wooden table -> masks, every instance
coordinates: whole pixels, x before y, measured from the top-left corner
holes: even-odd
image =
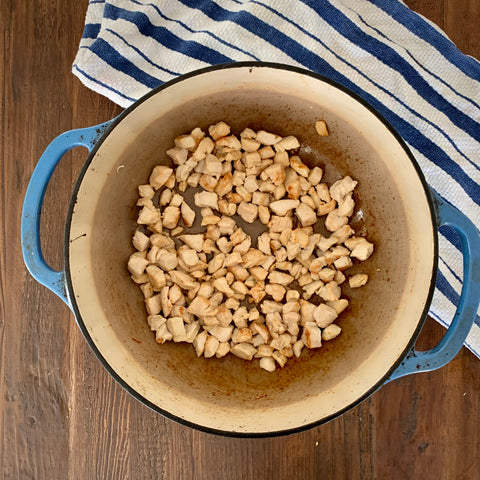
[[[114,382],[90,351],[68,309],[59,299],[32,279],[24,267],[20,246],[20,215],[25,188],[40,154],[54,137],[68,129],[97,124],[119,114],[120,108],[81,85],[70,71],[82,31],[87,1],[34,0],[0,1],[0,22],[3,31],[0,40],[1,129],[0,288],[0,430],[1,434],[0,469],[4,479],[117,479],[121,478],[208,479],[355,479],[359,478],[390,479],[480,479],[480,361],[464,348],[449,365],[436,372],[411,376],[388,384],[361,405],[328,424],[302,433],[279,438],[249,440],[218,437],[192,430],[164,418],[141,405]],[[42,243],[47,260],[56,268],[62,268],[62,242],[65,213],[72,186],[86,155],[85,150],[73,150],[55,173],[47,192],[42,219]],[[407,4],[438,24],[464,52],[480,58],[480,2],[476,0],[408,0]],[[425,348],[437,344],[445,329],[429,319],[418,344]]]

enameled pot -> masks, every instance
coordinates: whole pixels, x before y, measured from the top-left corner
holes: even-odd
[[[325,422],[362,401],[387,381],[413,372],[438,368],[455,356],[467,336],[478,308],[480,241],[477,229],[463,215],[428,189],[420,169],[403,141],[374,109],[338,84],[310,72],[278,64],[238,63],[208,68],[185,75],[154,90],[111,121],[95,127],[67,132],[51,142],[34,171],[26,194],[22,220],[22,243],[25,263],[34,277],[62,298],[72,310],[85,337],[100,361],[117,381],[141,402],[174,420],[210,432],[242,436],[268,436],[294,432]],[[125,269],[135,228],[137,186],[146,182],[153,165],[169,162],[165,152],[171,145],[174,137],[198,126],[204,128],[221,120],[226,121],[237,135],[245,126],[298,136],[302,146],[300,154],[308,166],[321,165],[328,183],[349,174],[360,182],[356,190],[357,213],[353,227],[366,232],[377,248],[370,260],[356,270],[370,274],[369,284],[357,290],[344,289],[352,304],[341,316],[342,335],[318,349],[309,351],[271,374],[260,369],[258,365],[230,356],[220,359],[197,358],[191,344],[157,344],[147,324],[142,294]],[[440,345],[428,352],[416,352],[413,347],[428,312],[435,284],[438,253],[437,228],[444,223],[452,224],[462,237],[464,258],[464,285],[457,315]],[[72,194],[65,230],[65,269],[57,273],[46,264],[40,251],[39,230],[40,211],[47,183],[65,151],[82,144],[91,150]],[[317,136],[314,125],[317,119],[326,119],[331,133],[325,138]]]

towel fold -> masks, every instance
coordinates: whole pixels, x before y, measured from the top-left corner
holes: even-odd
[[[278,62],[303,67],[329,77],[353,91],[375,107],[394,127],[407,143],[424,173],[431,188],[465,214],[479,227],[480,220],[480,62],[461,53],[439,28],[397,0],[196,0],[90,0],[83,34],[72,71],[85,85],[126,107],[160,84],[190,71],[210,65],[245,60]],[[460,297],[463,269],[459,240],[452,228],[442,226],[439,237],[440,258],[436,289],[429,314],[446,327],[450,324]],[[480,357],[480,318],[478,314],[466,343],[468,348]]]

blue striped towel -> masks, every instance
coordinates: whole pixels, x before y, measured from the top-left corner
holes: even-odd
[[[327,76],[357,93],[382,113],[406,140],[432,188],[472,219],[476,225],[480,225],[480,62],[461,53],[439,28],[397,0],[208,0],[90,0],[83,37],[72,71],[87,86],[123,106],[127,106],[160,84],[187,72],[210,65],[235,61],[270,61],[300,66]],[[458,237],[447,227],[442,227],[439,241],[440,247],[439,275],[430,315],[444,325],[448,325],[453,317],[461,289],[463,270]],[[465,345],[480,357],[480,319],[478,315]]]

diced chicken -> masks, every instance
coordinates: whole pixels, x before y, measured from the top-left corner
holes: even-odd
[[[324,257],[323,256],[315,258],[311,261],[308,267],[311,273],[316,274],[317,274],[326,266],[326,262]],[[323,278],[320,279],[324,280]]]
[[[333,281],[331,281],[319,289],[318,294],[323,300],[328,301],[332,301],[339,300],[339,299],[341,295],[341,290],[337,283]]]
[[[232,337],[232,343],[237,343],[250,342],[252,338],[252,332],[249,327],[245,327],[241,328],[236,328],[233,330]]]
[[[257,180],[255,175],[250,175],[245,178],[244,187],[248,192],[252,193],[258,190],[258,185]]]
[[[250,343],[242,342],[243,343],[238,343],[234,345],[231,349],[231,353],[232,353],[236,356],[245,360],[252,360],[253,356],[255,355],[257,351],[255,347],[251,344]]]
[[[219,180],[215,188],[215,193],[220,197],[222,197],[228,193],[232,191],[233,185],[233,177],[231,173],[225,173]]]
[[[338,258],[338,259],[334,261],[334,265],[337,270],[341,271],[345,270],[349,268],[353,265],[351,258],[348,256],[343,256]]]
[[[338,214],[337,210],[334,210],[329,213],[328,214],[325,220],[325,228],[330,231],[334,232],[341,228],[348,223],[348,217],[339,215]]]
[[[239,205],[237,209],[237,214],[244,220],[249,223],[253,223],[254,222],[258,215],[258,207],[255,205],[251,203],[247,203],[243,200]]]
[[[291,150],[296,149],[300,147],[300,144],[298,140],[295,136],[288,136],[283,138],[278,142],[274,144],[274,147],[277,152],[283,152],[286,150]]]
[[[172,229],[176,227],[178,223],[180,216],[180,208],[173,206],[169,206],[165,208],[163,215],[162,223],[165,228]]]
[[[161,301],[160,294],[157,294],[145,299],[145,304],[147,311],[148,315],[156,315],[160,314],[161,310]]]
[[[259,250],[258,249],[254,249],[250,248],[243,256],[243,267],[247,269],[248,269],[255,266],[260,265],[266,260],[266,255]]]
[[[185,324],[186,339],[185,341],[189,343],[193,343],[194,340],[198,334],[198,333],[200,329],[200,325],[198,321],[196,321],[186,325]]]
[[[204,235],[202,234],[198,234],[192,235],[186,234],[179,237],[182,242],[193,249],[197,252],[202,252],[204,240]]]
[[[308,176],[308,181],[309,181],[311,185],[316,186],[320,183],[323,176],[323,170],[319,167],[314,167],[314,168],[310,170],[310,172]]]
[[[209,299],[200,296],[196,296],[192,301],[189,306],[187,310],[188,312],[193,314],[200,318],[208,316],[214,316],[218,312],[217,308],[212,306]]]
[[[310,226],[315,224],[317,220],[317,215],[313,209],[304,203],[300,203],[300,204],[295,210],[295,214],[301,223],[303,227]]]
[[[167,154],[173,161],[176,165],[181,165],[185,163],[187,159],[188,154],[188,150],[185,148],[180,147],[176,146],[176,147],[170,149],[166,152]]]
[[[333,198],[331,200],[327,202],[322,204],[317,208],[317,212],[319,216],[327,215],[328,214],[334,210],[335,210],[336,206],[336,202]]]
[[[225,277],[221,277],[214,280],[213,285],[217,290],[228,296],[232,296],[236,293],[229,286]]]
[[[271,357],[267,357],[263,356],[265,357],[260,358],[259,366],[268,372],[272,372],[276,370],[275,360]]]
[[[176,137],[174,141],[177,148],[182,149],[191,150],[195,149],[196,145],[196,141],[194,137],[190,135],[181,135],[177,137]]]
[[[305,178],[309,176],[310,172],[310,170],[308,166],[306,166],[298,156],[292,156],[290,159],[290,165],[293,170],[300,175]]]
[[[152,199],[154,197],[155,191],[151,185],[147,184],[143,185],[138,186],[139,197],[146,198]]]
[[[230,351],[230,346],[229,342],[220,342],[215,353],[215,357],[217,358],[221,358],[228,354]]]
[[[372,254],[374,249],[374,245],[363,238],[363,241],[357,243],[351,252],[350,256],[359,260],[364,261],[368,259]]]
[[[195,349],[197,356],[199,357],[203,354],[207,337],[208,337],[208,332],[204,330],[198,334],[193,341],[193,345]]]
[[[267,206],[261,205],[258,208],[258,215],[261,222],[265,225],[267,225],[270,220],[270,212]]]
[[[316,307],[313,314],[316,324],[321,328],[325,328],[333,322],[334,322],[338,315],[335,309],[325,304],[321,304]]]
[[[199,128],[175,138],[175,147],[166,152],[177,168],[159,165],[152,170],[149,184],[138,186],[139,224],[146,225],[150,235],[138,230],[131,239],[137,252],[129,258],[128,266],[132,280],[140,285],[148,315],[148,322],[159,343],[172,340],[192,343],[198,356],[222,358],[230,352],[244,359],[260,358],[260,367],[270,372],[284,366],[289,357],[301,355],[303,347],[318,348],[322,342],[336,337],[342,329],[333,323],[349,302],[341,297],[340,284],[346,280],[342,272],[351,267],[353,258],[363,261],[373,253],[373,244],[358,236],[348,224],[355,207],[352,193],[358,182],[347,176],[328,187],[322,180],[323,172],[320,167],[309,168],[300,157],[291,154],[301,145],[294,136],[281,137],[272,133],[245,129],[239,138],[231,135],[229,126],[222,121],[208,128],[210,138]],[[192,234],[186,229],[194,227],[196,212],[182,195],[190,187],[203,189],[194,194],[194,204],[200,208],[205,233]],[[249,224],[258,219],[268,230],[252,237],[237,226],[236,214]],[[323,225],[332,233],[328,239],[313,231],[318,219],[322,216]],[[364,273],[348,278],[352,288],[363,285],[369,278]],[[320,134],[329,134],[323,119],[315,124]],[[318,305],[307,300],[317,294],[326,302]],[[303,292],[290,287],[294,280]],[[160,189],[157,208],[155,192]]]
[[[197,206],[201,208],[208,207],[213,209],[218,210],[218,197],[217,193],[213,192],[202,191],[194,195],[194,201]]]
[[[280,233],[285,230],[288,229],[292,230],[293,224],[292,218],[290,217],[279,216],[273,215],[268,223],[268,225],[270,232],[275,232]]]
[[[324,120],[320,120],[315,123],[315,128],[316,130],[319,135],[325,137],[329,135],[329,134],[326,122]]]
[[[322,331],[322,340],[327,341],[331,340],[337,337],[341,332],[341,327],[335,324],[331,324]]]
[[[174,270],[169,272],[170,277],[172,282],[177,284],[181,289],[186,290],[190,290],[197,287],[197,283],[194,278],[190,275],[184,272]]]
[[[139,276],[144,273],[145,269],[149,263],[144,252],[134,252],[129,258],[127,266],[130,273],[134,276]]]
[[[212,326],[208,326],[204,328],[208,333],[216,338],[220,342],[227,342],[231,339],[234,329],[234,325],[225,326],[217,325]]]
[[[190,227],[194,224],[195,218],[195,213],[193,209],[184,201],[183,201],[181,205],[181,216],[184,223],[186,227]]]
[[[148,282],[140,285],[140,289],[141,289],[145,299],[153,296],[154,294],[154,290],[152,284],[149,282]]]
[[[286,286],[293,282],[294,278],[294,277],[288,274],[282,272],[276,271],[272,271],[268,276],[269,281],[272,283],[281,285]]]
[[[173,169],[169,167],[162,165],[158,165],[153,169],[151,174],[149,180],[150,185],[156,190],[163,186],[169,179],[173,173]]]
[[[137,230],[134,235],[132,239],[132,243],[133,245],[138,251],[143,252],[147,250],[150,244],[150,240],[148,236],[141,232],[142,231]]]
[[[282,184],[285,180],[285,171],[281,164],[274,163],[266,168],[261,174],[261,178],[264,180],[270,180],[274,185],[278,185]]]
[[[192,267],[197,265],[200,261],[199,257],[197,253],[194,249],[185,248],[183,249],[178,251],[178,258],[182,260],[185,264],[188,267]]]
[[[330,188],[330,196],[334,199],[340,204],[343,200],[347,194],[351,193],[355,188],[357,186],[358,182],[354,180],[349,176],[347,176],[335,182]]]
[[[233,150],[240,150],[241,148],[241,143],[235,136],[231,135],[230,136],[226,136],[221,138],[217,140],[216,145],[222,147],[227,147]]]
[[[315,281],[310,282],[312,283],[308,283],[302,287],[305,293],[309,296],[311,296],[319,291],[320,291],[320,289],[324,287],[324,285],[323,281],[319,280]]]
[[[319,279],[326,283],[334,281],[336,271],[334,269],[328,268],[322,268],[318,273],[318,275]]]
[[[242,137],[241,140],[241,145],[242,149],[246,152],[253,152],[257,151],[260,147],[261,144],[257,141],[252,138],[246,138]]]
[[[158,249],[154,264],[155,263],[160,266],[160,268],[166,272],[170,272],[177,267],[178,263],[176,254],[170,251],[163,249]]]
[[[278,200],[270,203],[269,206],[270,209],[274,214],[282,217],[292,210],[298,207],[300,204],[299,200],[289,199],[281,199],[283,200]]]
[[[327,300],[326,305],[333,308],[337,313],[337,315],[339,315],[347,308],[349,303],[348,300],[344,299],[340,299],[338,300],[332,301],[328,301]]]
[[[317,348],[321,347],[322,344],[321,339],[321,331],[317,324],[313,322],[307,322],[304,326],[302,335],[301,339],[305,346],[310,349]]]
[[[260,144],[268,146],[278,144],[282,139],[283,138],[275,134],[267,132],[263,130],[261,130],[256,132],[255,140],[256,139]]]
[[[345,242],[348,238],[354,234],[354,230],[348,225],[345,225],[333,233],[332,238],[336,238],[336,243],[341,244],[345,243]]]
[[[225,123],[226,122],[221,121],[216,124],[209,127],[208,132],[209,130],[209,135],[215,140],[217,140],[222,137],[229,135],[230,131],[230,126]]]
[[[214,149],[215,145],[211,138],[207,137],[204,137],[198,144],[198,145],[193,153],[192,158],[197,161],[199,161],[205,158],[208,153],[212,153],[213,149]]]
[[[285,296],[286,290],[284,286],[276,284],[270,283],[265,286],[265,291],[268,295],[272,296],[273,299],[278,302],[282,301],[283,297]]]
[[[283,368],[285,365],[287,361],[287,357],[277,350],[278,351],[274,351],[272,355],[273,359],[277,362],[280,367]]]
[[[304,344],[302,340],[297,340],[293,345],[293,353],[295,356],[295,357],[299,358],[301,354],[301,352],[304,346]]]
[[[174,342],[181,342],[186,341],[186,335],[185,326],[182,317],[169,317],[166,322],[167,328],[172,335]]]
[[[161,217],[160,210],[154,207],[148,207],[146,206],[140,210],[137,220],[137,223],[143,225],[151,225],[161,221]]]
[[[232,269],[242,263],[242,255],[239,251],[235,251],[230,254],[226,255],[224,262],[224,267],[230,269]],[[244,267],[239,267],[243,270],[248,274],[248,273]]]
[[[146,267],[146,271],[154,290],[158,291],[166,285],[166,278],[164,272],[158,267],[154,265],[150,265]]]
[[[214,356],[218,348],[220,343],[216,337],[209,335],[207,335],[204,348],[204,353],[205,358],[210,358]]]
[[[164,324],[156,331],[156,335],[155,339],[157,343],[162,344],[173,339],[173,335],[169,332],[166,324]]]
[[[342,201],[338,203],[337,212],[337,214],[341,216],[343,215],[349,217],[353,214],[355,205],[355,203],[352,197],[352,196],[351,192],[344,197]]]
[[[365,285],[368,281],[368,275],[366,274],[356,274],[349,278],[349,284],[350,288],[358,288]]]

